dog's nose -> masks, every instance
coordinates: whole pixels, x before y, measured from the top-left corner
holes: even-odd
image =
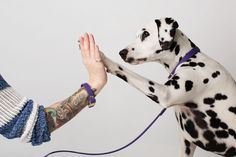
[[[121,57],[121,58],[125,60],[127,55],[128,51],[127,49],[124,49],[119,52],[119,53]]]

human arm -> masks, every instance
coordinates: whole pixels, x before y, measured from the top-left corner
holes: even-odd
[[[79,113],[82,109],[88,105],[88,94],[87,92],[84,88],[80,88],[80,89],[66,99],[62,101],[57,102],[45,108],[45,112],[46,114],[49,131],[52,132],[66,123]],[[101,59],[98,46],[95,43],[94,38],[92,34],[87,35],[87,32],[84,36],[80,38],[80,43],[81,53],[83,58],[83,62],[87,69],[89,74],[89,78],[88,83],[91,87],[96,95],[98,94],[106,83],[107,81],[107,77],[105,69],[103,63],[100,61]]]
[[[49,106],[45,109],[43,105],[39,105],[34,101],[22,96],[18,93],[5,81],[0,74],[0,134],[9,139],[19,138],[24,142],[31,142],[32,145],[39,145],[45,142],[50,141],[50,133],[66,123],[82,110],[88,103],[88,95],[86,91],[82,88],[66,99],[53,104]],[[90,38],[86,33],[85,37],[81,38],[82,43],[80,44],[84,63],[87,69],[89,74],[89,78],[88,82],[94,91],[96,96],[106,83],[106,73],[103,64],[100,62],[95,62],[101,58],[93,58],[96,57],[100,57],[98,53],[99,52],[98,48],[94,50],[95,44],[93,37],[90,34]],[[68,111],[65,109],[70,109]]]

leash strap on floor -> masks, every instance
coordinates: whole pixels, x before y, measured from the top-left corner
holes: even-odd
[[[128,147],[134,143],[148,131],[150,127],[154,124],[161,115],[165,112],[167,108],[162,109],[161,111],[156,117],[146,128],[142,133],[133,140],[124,146],[114,150],[105,152],[97,153],[82,152],[76,151],[64,150],[60,150],[51,152],[44,156],[44,157],[48,157],[49,155],[61,153],[70,153],[82,155],[95,156],[106,155],[115,153],[120,151]]]

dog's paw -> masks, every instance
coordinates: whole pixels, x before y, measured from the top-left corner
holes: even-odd
[[[116,72],[120,69],[118,67],[120,66],[115,62],[110,59],[104,55],[105,54],[101,52],[101,56],[103,63],[106,68],[107,72],[112,74],[116,74]]]

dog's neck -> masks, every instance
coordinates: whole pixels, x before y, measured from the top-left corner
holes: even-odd
[[[182,58],[194,47],[196,47],[196,45],[185,35],[178,29],[177,28],[174,41],[171,46],[170,49],[166,50],[165,49],[164,55],[160,61],[165,67],[169,73],[173,70]],[[176,50],[178,46],[179,44],[179,52]],[[175,54],[178,53],[177,55]]]

